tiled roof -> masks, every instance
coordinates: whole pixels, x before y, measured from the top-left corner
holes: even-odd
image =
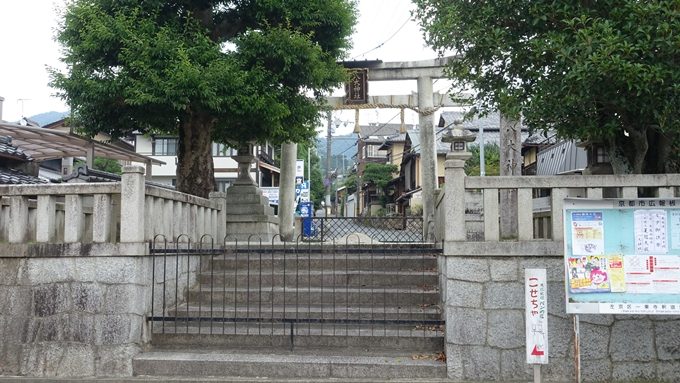
[[[372,124],[370,125],[360,125],[360,132],[361,130],[360,137],[363,139],[367,138],[371,136],[377,136],[383,138],[400,134],[401,124]],[[408,124],[404,126],[407,130],[411,128],[411,125]]]
[[[0,184],[38,184],[47,183],[47,181],[37,177],[31,176],[19,171],[12,169],[4,168],[0,168]]]
[[[6,136],[0,136],[0,156],[2,157],[9,158],[26,161],[30,161],[31,157],[26,154],[20,149],[15,146],[11,144],[11,138]]]

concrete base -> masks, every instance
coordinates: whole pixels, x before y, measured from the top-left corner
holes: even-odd
[[[279,232],[279,220],[274,214],[273,208],[269,206],[268,199],[264,197],[260,189],[254,185],[247,185],[235,184],[228,189],[226,201],[227,205],[226,240],[231,241],[270,242]]]

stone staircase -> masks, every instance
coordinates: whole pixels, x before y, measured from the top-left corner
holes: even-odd
[[[268,246],[229,248],[223,253],[203,257],[200,275],[180,304],[166,309],[165,317],[152,322],[152,349],[139,355],[133,361],[135,375],[161,377],[245,377],[300,378],[434,379],[446,377],[446,366],[442,360],[444,341],[437,286],[437,255],[430,245],[323,246],[302,243],[296,246]]]

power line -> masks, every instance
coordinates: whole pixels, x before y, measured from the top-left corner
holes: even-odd
[[[351,58],[354,60],[371,52],[382,47],[383,46],[393,38],[395,37],[397,33],[401,31],[406,24],[411,20],[411,16],[409,14],[409,16],[396,31],[385,40],[384,41],[373,48],[366,51]]]

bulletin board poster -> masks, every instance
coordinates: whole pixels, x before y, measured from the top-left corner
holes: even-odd
[[[680,199],[564,199],[565,288],[567,312],[575,314],[621,314],[680,315]]]

